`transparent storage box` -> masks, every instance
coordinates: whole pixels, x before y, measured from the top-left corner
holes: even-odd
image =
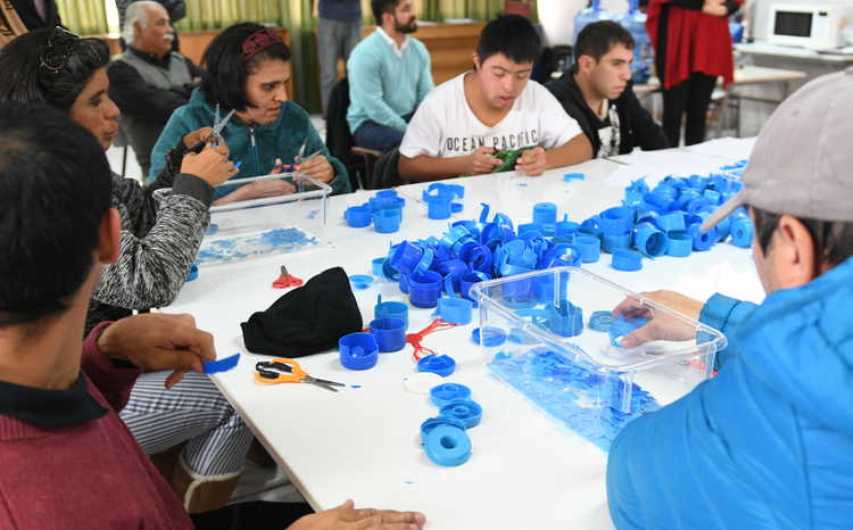
[[[226,189],[255,182],[274,180],[284,180],[293,184],[297,191],[293,194],[248,200],[212,206],[210,224],[198,254],[197,262],[200,267],[229,263],[276,254],[297,252],[322,245],[324,240],[329,196],[333,189],[326,184],[311,178],[290,173],[283,173],[228,181],[218,187]]]
[[[716,352],[725,347],[726,339],[720,332],[662,306],[583,269],[563,267],[483,282],[472,287],[471,292],[480,308],[481,336],[506,335],[507,340],[499,345],[483,345],[490,359],[489,367],[495,375],[518,390],[541,408],[573,430],[606,450],[619,430],[634,417],[650,412],[679,398],[712,375]],[[658,340],[633,348],[621,347],[621,338],[643,323],[650,314],[666,318],[682,340]],[[614,320],[611,311],[628,298],[634,298],[632,318]]]

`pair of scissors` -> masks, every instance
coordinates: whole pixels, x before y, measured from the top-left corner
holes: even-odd
[[[214,147],[218,147],[224,143],[224,139],[221,135],[221,133],[234,115],[235,111],[233,108],[223,119],[220,119],[220,105],[216,104],[212,134],[208,139],[199,142],[188,150],[197,154],[200,153],[208,142]]]
[[[315,378],[309,375],[303,370],[298,362],[292,359],[284,358],[276,358],[271,361],[264,361],[256,363],[255,379],[258,383],[265,384],[294,383],[306,383],[315,385],[334,392],[338,391],[337,387],[346,387],[344,383]]]

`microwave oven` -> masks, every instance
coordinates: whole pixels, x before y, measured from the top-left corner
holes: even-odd
[[[794,4],[778,3],[771,5],[770,12],[768,41],[774,44],[796,46],[812,49],[827,49],[838,48],[844,45],[843,31],[846,25],[853,23],[853,1],[846,1],[842,4],[824,3]]]

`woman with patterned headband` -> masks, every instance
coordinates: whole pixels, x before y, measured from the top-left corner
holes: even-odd
[[[214,187],[236,173],[225,147],[207,148],[199,154],[185,155],[188,145],[194,145],[206,131],[190,131],[169,155],[169,162],[152,184],[142,187],[136,180],[112,175],[112,206],[118,210],[121,218],[120,250],[117,262],[105,268],[91,300],[86,325],[87,332],[99,322],[120,320],[134,311],[170,304],[184,283],[209,221],[208,209],[212,200]],[[154,371],[143,374],[136,382],[121,417],[147,454],[156,454],[186,443],[168,479],[190,511],[203,512],[217,508],[229,501],[253,437],[243,421],[206,375],[189,371],[177,385],[167,372]],[[28,33],[11,41],[0,53],[0,104],[47,104],[62,111],[94,135],[106,151],[118,131],[119,110],[108,96],[109,82],[106,71],[110,56],[105,42],[95,39],[84,39],[60,27]]]
[[[303,174],[329,184],[337,194],[350,191],[349,177],[343,164],[331,156],[322,139],[312,125],[307,112],[289,99],[287,84],[292,74],[289,48],[275,32],[255,23],[241,23],[228,28],[214,39],[204,54],[203,65],[207,71],[201,87],[194,92],[188,104],[176,110],[166,125],[152,153],[152,176],[163,167],[165,156],[188,132],[214,123],[217,107],[223,115],[233,109],[236,113],[221,132],[233,160],[239,164],[240,172],[235,178],[255,177],[280,172],[283,165],[290,165]],[[290,194],[296,190],[288,180],[266,180],[240,186],[225,187],[217,189],[217,204]]]

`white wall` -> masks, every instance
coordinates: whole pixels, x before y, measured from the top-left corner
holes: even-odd
[[[588,4],[587,0],[538,0],[538,11],[539,19],[544,29],[549,46],[572,44],[572,39],[574,28],[574,16]],[[612,12],[623,13],[627,10],[629,0],[601,0],[602,8]]]

